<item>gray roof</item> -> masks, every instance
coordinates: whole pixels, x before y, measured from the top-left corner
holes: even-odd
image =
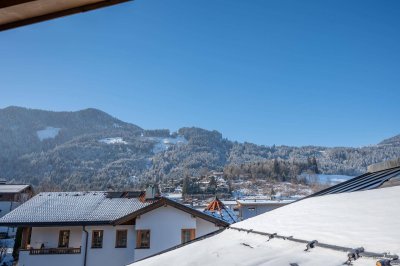
[[[39,224],[43,225],[60,224],[75,224],[79,225],[90,224],[110,224],[114,221],[154,203],[157,200],[141,201],[139,197],[113,198],[107,197],[107,192],[95,191],[97,192],[45,192],[37,195],[0,219],[0,224],[27,225]]]
[[[3,193],[18,193],[30,187],[30,185],[12,184],[0,184],[0,194]]]

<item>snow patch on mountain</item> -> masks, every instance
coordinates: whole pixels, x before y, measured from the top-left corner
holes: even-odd
[[[124,141],[122,137],[115,137],[113,138],[108,138],[100,139],[99,142],[107,144],[128,144],[128,142]]]
[[[182,136],[178,136],[176,137],[166,137],[168,138],[162,137],[142,137],[155,142],[156,142],[153,148],[153,152],[156,154],[167,150],[171,147],[177,145],[183,145],[188,143],[188,141]]]
[[[46,139],[52,139],[56,137],[61,129],[59,128],[51,127],[49,126],[44,129],[36,132],[38,137],[40,141],[42,141]]]

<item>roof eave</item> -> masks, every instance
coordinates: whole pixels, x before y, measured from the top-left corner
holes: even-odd
[[[139,210],[118,219],[113,222],[114,225],[117,225],[122,224],[141,215],[163,206],[167,205],[171,206],[188,213],[213,223],[219,226],[227,227],[227,226],[231,225],[227,222],[219,219],[206,214],[191,208],[179,203],[167,198],[163,197],[157,201]]]
[[[64,222],[0,222],[0,226],[22,227],[48,227],[67,226],[80,226],[101,225],[112,225],[112,221],[68,221]]]
[[[134,1],[132,0],[106,0],[104,1],[98,2],[77,7],[67,9],[38,16],[20,20],[0,25],[0,31],[3,31],[19,27],[28,25],[45,21],[62,17],[75,14],[89,11],[118,4],[126,2]],[[14,0],[18,4],[22,4],[26,2],[32,2],[27,0],[23,1],[24,0]],[[6,7],[12,6],[12,4],[8,3]],[[13,1],[8,1],[9,3]]]

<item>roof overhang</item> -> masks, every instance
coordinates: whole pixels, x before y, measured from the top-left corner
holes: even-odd
[[[51,227],[70,226],[84,226],[113,225],[112,221],[66,221],[64,222],[0,222],[0,226],[21,227]]]
[[[189,207],[185,205],[164,197],[161,197],[158,201],[126,216],[114,221],[114,225],[122,224],[141,215],[163,206],[170,206],[205,220],[215,224],[216,226],[226,227],[230,225],[228,222],[219,219]]]
[[[134,0],[0,0],[0,31],[6,30],[39,22],[88,11]]]

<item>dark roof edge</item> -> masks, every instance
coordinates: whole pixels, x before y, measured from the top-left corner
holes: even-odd
[[[230,224],[222,220],[212,216],[206,214],[202,212],[189,207],[185,205],[172,200],[162,196],[159,200],[143,208],[116,220],[112,223],[115,225],[121,224],[139,216],[146,213],[163,206],[168,205],[175,208],[203,219],[216,224],[217,225],[226,227],[230,225]]]
[[[12,223],[8,222],[1,222],[0,220],[0,226],[24,227],[46,227],[67,226],[79,226],[100,225],[113,225],[111,221],[86,221],[88,222],[82,221],[61,222],[16,222]]]
[[[3,31],[15,28],[32,24],[58,18],[83,12],[91,11],[96,9],[110,6],[126,2],[132,1],[134,0],[107,0],[103,1],[89,4],[83,6],[75,7],[68,9],[46,14],[43,15],[8,23],[0,25],[0,31]]]

